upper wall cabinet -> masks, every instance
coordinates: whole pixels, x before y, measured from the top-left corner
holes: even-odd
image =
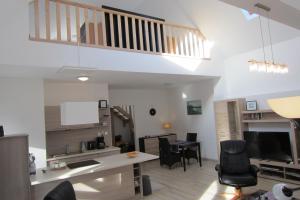
[[[62,125],[61,122],[61,111],[60,106],[46,106],[45,109],[45,127],[47,132],[58,131],[70,130],[74,129],[91,128],[99,127],[101,125],[98,123],[87,124],[73,125]],[[97,111],[98,113],[98,108]]]
[[[60,107],[58,106],[46,106],[45,109],[45,125],[46,131],[57,130],[62,129],[61,123],[60,112]]]
[[[98,102],[65,102],[60,105],[61,116],[61,124],[64,125],[73,125],[92,124],[99,123],[99,122]]]

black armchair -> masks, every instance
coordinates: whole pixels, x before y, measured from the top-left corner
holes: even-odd
[[[72,185],[69,181],[64,181],[56,187],[45,196],[44,200],[76,200],[76,197],[74,189]]]
[[[189,162],[191,158],[192,160],[192,158],[197,160],[197,162],[199,162],[197,153],[197,149],[196,147],[194,148],[190,148],[186,149],[184,153],[185,153],[185,158],[187,158],[188,162],[188,164],[191,163]],[[191,142],[196,142],[197,140],[197,133],[187,133],[186,140],[186,141]]]
[[[220,143],[221,147],[220,162],[215,168],[218,172],[218,176],[220,184],[231,186],[235,187],[239,192],[239,195],[241,195],[241,188],[244,187],[253,186],[257,185],[257,175],[258,169],[255,165],[251,165],[246,150],[246,142],[241,140],[227,140],[229,141],[224,141]]]
[[[180,163],[181,165],[181,154],[180,152],[173,149],[169,142],[167,138],[159,138],[159,147],[160,163],[161,167],[163,165],[167,165],[171,170],[171,167],[176,163]]]

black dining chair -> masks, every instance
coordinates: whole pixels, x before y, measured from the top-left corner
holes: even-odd
[[[176,163],[182,163],[181,158],[182,156],[180,152],[175,150],[173,146],[171,146],[167,138],[159,138],[159,147],[160,163],[161,167],[163,165],[167,165],[171,169],[172,166]]]
[[[218,171],[218,176],[220,184],[225,185],[231,186],[236,188],[236,194],[234,199],[240,199],[242,196],[241,187],[255,186],[257,183],[257,177],[258,169],[255,165],[251,165],[246,149],[246,142],[242,140],[229,140],[227,141],[222,141],[220,144],[221,148],[220,159],[220,164],[216,165],[215,169]]]
[[[57,186],[44,197],[44,200],[76,200],[76,197],[74,189],[72,185],[69,181],[64,181]]]
[[[190,147],[192,148],[187,148],[184,153],[185,153],[185,157],[188,161],[188,165],[190,163],[190,159],[196,159],[198,163],[199,162],[198,157],[197,151],[197,147]],[[186,137],[186,141],[189,142],[197,142],[197,133],[187,133]]]

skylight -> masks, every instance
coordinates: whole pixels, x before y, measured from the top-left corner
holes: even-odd
[[[247,21],[248,20],[249,21],[257,17],[258,17],[258,15],[254,13],[248,13],[250,12],[244,9],[241,9],[241,10],[243,14]]]

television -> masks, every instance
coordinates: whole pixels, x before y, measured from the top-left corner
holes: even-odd
[[[244,132],[244,139],[246,143],[247,152],[250,158],[254,158],[266,160],[270,160],[287,162],[291,162],[292,160],[291,145],[290,141],[289,132],[263,132],[248,131]]]

